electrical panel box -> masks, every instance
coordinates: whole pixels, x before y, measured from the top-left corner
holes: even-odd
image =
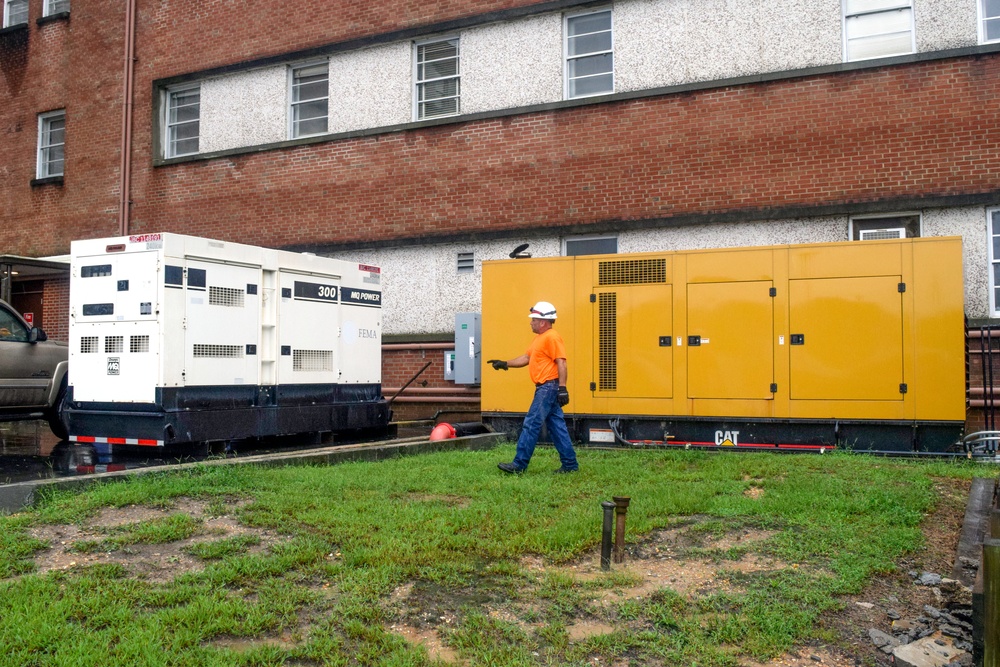
[[[481,376],[481,317],[479,313],[457,313],[455,323],[455,384],[466,384],[475,385],[480,384]]]
[[[174,234],[162,233],[72,242],[71,250],[70,335],[70,436],[108,436],[117,434],[94,432],[109,429],[143,433],[157,444],[274,435],[311,431],[332,431],[364,425],[344,422],[330,406],[354,403],[382,403],[380,420],[388,421],[388,410],[381,396],[381,297],[379,268],[305,253],[296,253]]]

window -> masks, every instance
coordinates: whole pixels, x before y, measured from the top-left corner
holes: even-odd
[[[459,252],[457,255],[457,273],[474,273],[475,267],[474,252]]]
[[[981,24],[980,42],[991,42],[1000,41],[1000,0],[980,0]]]
[[[0,341],[5,341],[28,342],[28,331],[17,317],[7,310],[6,308],[0,307]]]
[[[460,83],[459,40],[458,37],[426,43],[417,44],[415,48],[416,116],[417,120],[455,115],[460,114]]]
[[[65,142],[65,111],[61,110],[39,115],[38,136],[38,153],[36,175],[38,179],[63,176],[64,172]]]
[[[48,16],[56,14],[70,11],[70,0],[45,0],[44,4],[43,13],[44,16]]]
[[[855,240],[875,240],[901,238],[914,238],[922,236],[920,226],[921,221],[919,213],[901,213],[897,214],[853,217],[850,221],[850,239]]]
[[[997,317],[1000,310],[1000,208],[987,210],[988,222],[989,256],[990,267],[989,276],[989,285],[990,289],[989,302],[991,317]]]
[[[328,131],[329,85],[329,63],[323,63],[294,67],[291,71],[290,120],[291,118],[290,135],[293,138],[323,134]]]
[[[26,24],[28,20],[28,0],[4,0],[3,10],[3,27],[8,27],[21,24]]]
[[[610,9],[568,16],[565,20],[565,37],[564,50],[566,66],[565,73],[565,98],[573,98],[612,93],[614,89],[612,14]]]
[[[912,0],[844,0],[844,26],[845,60],[852,61],[911,53],[915,51]]]
[[[182,88],[167,91],[165,156],[169,158],[197,153],[199,149],[200,115],[200,86]]]
[[[569,256],[608,254],[616,254],[618,251],[618,240],[617,236],[587,236],[585,237],[572,237],[564,239],[563,244],[563,255]]]

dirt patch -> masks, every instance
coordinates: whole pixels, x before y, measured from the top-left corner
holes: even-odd
[[[409,644],[422,646],[426,649],[431,660],[437,660],[456,665],[466,665],[466,661],[460,659],[457,653],[444,643],[436,629],[428,627],[417,628],[409,625],[401,624],[396,624],[389,627],[391,631],[402,636]]]
[[[214,515],[209,513],[207,503],[182,497],[167,507],[131,506],[116,508],[104,508],[94,517],[78,525],[72,524],[46,525],[33,528],[28,533],[33,537],[48,544],[49,548],[36,554],[34,561],[38,573],[102,564],[120,564],[135,576],[154,582],[168,581],[181,574],[203,570],[204,561],[191,555],[188,550],[192,545],[214,542],[239,536],[254,536],[259,542],[245,550],[249,553],[259,552],[281,538],[271,532],[245,526],[232,514]],[[189,538],[158,544],[133,544],[106,551],[82,551],[78,545],[105,541],[114,529],[126,529],[131,526],[140,526],[178,514],[186,514],[200,523],[195,535]]]

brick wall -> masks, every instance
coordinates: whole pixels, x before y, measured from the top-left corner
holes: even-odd
[[[117,223],[121,120],[124,9],[120,0],[85,0],[73,3],[71,17],[36,25],[42,10],[42,0],[29,0],[29,22],[26,29],[0,35],[0,235],[0,251],[32,257],[68,252],[70,240],[83,236],[106,236],[116,233]],[[66,175],[63,184],[30,185],[36,174],[37,114],[58,109],[66,109]]]
[[[477,232],[565,226],[621,220],[664,220],[685,216],[741,213],[749,219],[767,217],[788,207],[798,210],[837,204],[998,192],[1000,183],[996,164],[1000,154],[1000,55],[920,63],[491,119],[154,168],[150,166],[148,123],[137,129],[142,154],[135,179],[135,231],[167,230],[273,246],[331,244]]]
[[[61,279],[48,279],[44,281],[43,296],[43,314],[44,329],[49,339],[53,340],[68,341],[69,286],[69,278]]]

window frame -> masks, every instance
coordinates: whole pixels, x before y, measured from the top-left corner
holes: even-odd
[[[71,0],[44,0],[43,7],[43,17],[51,16],[64,13],[69,13],[71,8]],[[58,5],[65,3],[66,7],[64,9],[58,8]]]
[[[22,25],[27,25],[29,21],[29,5],[28,0],[3,0],[2,21],[2,28],[7,28]],[[11,22],[10,17],[10,8],[14,3],[23,4],[24,10],[23,9],[24,19],[16,22]]]
[[[412,77],[413,83],[412,94],[413,120],[418,121],[459,116],[461,112],[461,69],[461,40],[460,35],[447,35],[413,42],[412,59]],[[456,42],[455,47],[456,74],[451,76],[428,79],[419,78],[420,67],[425,61],[420,60],[421,47],[452,41]],[[434,100],[455,99],[456,103],[454,112],[428,116],[422,113],[422,105],[426,105],[427,100],[420,100],[424,84],[453,79],[456,83],[456,94],[450,97],[435,98]]]
[[[289,139],[294,139],[318,136],[329,133],[330,121],[330,78],[329,59],[292,64],[288,65],[288,93],[287,97],[288,103],[287,111],[288,119],[287,135]],[[326,70],[326,96],[295,100],[296,73],[303,70],[320,67],[324,66]],[[297,131],[295,112],[296,105],[322,100],[326,102],[325,125],[323,131],[304,134]]]
[[[883,220],[890,220],[904,218],[917,218],[915,235],[906,234],[905,238],[921,238],[923,235],[922,222],[923,224],[922,215],[919,211],[902,211],[896,212],[854,215],[849,218],[848,241],[860,241],[860,232],[877,227],[878,226],[871,226],[872,221]],[[886,226],[900,227],[899,223]],[[911,231],[904,222],[902,226],[907,227],[907,232]]]
[[[848,13],[848,3],[852,0],[842,0],[842,34],[843,62],[862,62],[868,60],[872,60],[916,53],[916,32],[914,0],[897,0],[895,5],[879,9],[859,11]],[[848,20],[853,17],[883,14],[902,10],[909,10],[909,24],[910,46],[908,51],[860,58],[850,58],[850,39],[848,33]]]
[[[603,95],[614,94],[616,87],[615,53],[614,16],[613,7],[605,6],[578,12],[565,13],[563,17],[563,37],[562,41],[563,61],[563,100],[581,99]],[[571,56],[569,54],[569,43],[570,37],[569,30],[570,22],[574,19],[607,12],[610,20],[610,27],[608,31],[611,37],[611,44],[610,49]],[[602,54],[608,52],[611,56],[611,90],[602,92],[576,95],[570,95],[571,82],[584,77],[570,78],[570,61]]]
[[[170,87],[164,90],[162,123],[163,123],[162,137],[163,143],[162,152],[165,159],[169,159],[196,155],[200,152],[201,92],[201,82],[188,84]],[[171,108],[171,103],[176,95],[189,92],[197,89],[199,93],[198,108],[198,117],[196,121],[185,121],[170,123]],[[187,123],[198,122],[198,148],[192,152],[176,153],[171,148],[171,133],[174,128]]]
[[[38,114],[36,160],[36,179],[61,178],[65,176],[66,115],[65,109],[60,109]],[[58,142],[51,141],[51,123],[62,120],[62,141]],[[57,146],[63,152],[60,160],[52,160],[48,155]],[[57,172],[52,171],[51,165],[57,162],[62,163],[61,169]]]
[[[1000,13],[994,16],[986,16],[986,9],[985,5],[988,0],[977,0],[977,14],[978,40],[979,44],[988,44],[1000,42],[1000,36],[994,39],[987,39],[985,25],[988,20],[995,20],[1000,22]]]
[[[1000,301],[997,297],[996,292],[1000,287],[1000,280],[997,280],[996,272],[1000,266],[1000,257],[995,256],[993,238],[1000,238],[1000,232],[994,234],[993,225],[995,215],[996,221],[1000,225],[1000,205],[986,208],[986,235],[988,255],[988,271],[989,309],[991,318],[1000,317]]]
[[[617,234],[600,234],[598,235],[588,235],[564,237],[561,242],[561,252],[562,256],[578,256],[598,254],[618,254],[619,238]],[[575,242],[602,241],[608,240],[614,240],[615,244],[615,248],[614,252],[587,253],[575,253],[571,255],[568,253],[569,249],[569,245]]]

